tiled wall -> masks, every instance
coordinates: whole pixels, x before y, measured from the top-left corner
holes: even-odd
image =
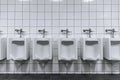
[[[63,35],[61,35],[60,30],[68,28],[72,33],[69,37],[73,37],[77,39],[81,37],[88,37],[81,31],[85,28],[90,28],[94,31],[92,37],[105,37],[110,36],[105,33],[105,29],[108,28],[114,28],[118,31],[119,31],[120,21],[120,12],[119,14],[120,8],[120,0],[0,0],[0,30],[3,31],[1,35],[2,36],[10,37],[14,37],[18,36],[14,30],[14,29],[18,28],[22,28],[25,32],[24,38],[25,37],[29,37],[33,38],[42,36],[41,35],[37,33],[39,32],[36,30],[45,28],[48,32],[49,33],[45,36],[48,37],[53,38],[53,60],[47,63],[45,67],[39,62],[30,60],[23,63],[20,62],[8,61],[5,60],[0,62],[0,71],[1,73],[6,72],[15,73],[15,72],[19,73],[23,72],[30,73],[45,73],[43,72],[49,73],[47,72],[54,73],[64,72],[75,73],[119,73],[120,71],[120,66],[119,62],[111,62],[104,60],[105,61],[90,62],[86,62],[81,60],[79,55],[79,60],[70,65],[70,67],[66,67],[64,63],[60,62],[58,62],[57,55],[58,54],[57,49],[57,39],[60,37],[66,37]],[[117,32],[115,37],[119,37],[119,32]]]

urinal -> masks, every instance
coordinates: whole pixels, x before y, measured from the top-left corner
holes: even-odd
[[[59,43],[58,52],[58,56],[59,60],[69,61],[73,60],[77,60],[78,59],[77,48],[77,43],[75,39],[70,38],[66,38],[64,39],[60,39],[58,45]]]
[[[45,38],[35,38],[33,42],[33,60],[52,60],[52,44],[51,39]]]
[[[7,47],[6,49],[7,46],[6,42],[7,44],[7,39],[5,38],[0,38],[0,60],[2,60],[6,58],[6,54],[7,50],[6,52]]]
[[[6,41],[8,42],[7,47],[8,47],[7,50],[7,60],[16,60],[20,61],[23,60],[27,60],[29,57],[29,40],[31,39],[25,38],[10,38]]]
[[[109,60],[120,60],[120,39],[114,38],[105,38],[104,41],[104,57]]]
[[[82,59],[84,60],[88,60],[92,61],[101,60],[103,59],[103,40],[99,38],[83,38],[85,39],[81,39],[81,43],[82,41],[81,46]]]

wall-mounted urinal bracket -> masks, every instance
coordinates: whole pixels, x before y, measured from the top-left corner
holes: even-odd
[[[20,35],[20,39],[22,36],[23,31],[24,33],[23,29],[15,29],[15,31]]]
[[[91,28],[87,29],[84,29],[83,32],[88,32],[89,36],[90,39],[91,37],[91,32],[93,32]]]
[[[114,29],[108,29],[104,30],[107,32],[111,32],[112,36],[113,39],[114,37],[115,32],[118,32]]]
[[[66,37],[67,39],[70,32],[67,28],[66,30],[61,30],[61,32],[66,34]]]
[[[42,34],[44,39],[47,32],[44,28],[43,30],[39,30],[37,31],[41,33],[39,34]]]

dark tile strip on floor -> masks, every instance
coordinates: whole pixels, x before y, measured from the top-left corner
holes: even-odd
[[[110,74],[108,75],[102,74],[104,75],[100,74],[0,74],[0,80],[120,80],[120,75],[116,74],[114,75]]]

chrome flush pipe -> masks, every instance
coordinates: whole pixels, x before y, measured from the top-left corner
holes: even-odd
[[[61,32],[66,34],[66,37],[67,39],[70,32],[67,28],[66,30],[61,30]]]
[[[91,37],[91,32],[93,32],[91,28],[87,29],[84,29],[83,32],[88,32],[89,36],[90,39]]]
[[[47,31],[44,29],[42,30],[38,30],[39,33],[43,35],[43,38],[45,38],[45,35]]]
[[[117,32],[114,28],[112,29],[106,29],[105,32],[111,32],[112,36],[113,39],[116,31]]]
[[[20,36],[21,39],[22,37],[22,33],[24,32],[23,29],[15,29],[15,30]]]

